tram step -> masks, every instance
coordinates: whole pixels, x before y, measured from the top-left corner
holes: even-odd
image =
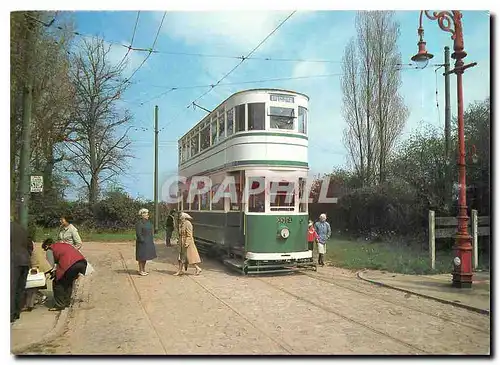
[[[242,269],[244,264],[243,261],[239,260],[231,259],[225,259],[224,262],[224,264],[235,267],[235,268]]]

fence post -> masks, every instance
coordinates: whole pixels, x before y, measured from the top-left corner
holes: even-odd
[[[431,264],[431,268],[435,270],[435,212],[431,210],[429,210],[429,252]]]
[[[472,242],[473,250],[472,254],[473,258],[473,269],[476,270],[478,266],[478,217],[477,213],[478,214],[477,210],[472,210],[471,212],[471,216],[472,220],[471,224]]]

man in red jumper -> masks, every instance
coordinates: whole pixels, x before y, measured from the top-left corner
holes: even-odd
[[[55,306],[49,310],[53,311],[62,310],[70,305],[74,281],[78,278],[79,274],[85,275],[87,266],[87,262],[84,256],[78,250],[68,243],[62,242],[55,242],[49,238],[43,242],[42,247],[47,253],[47,259],[55,268],[55,276],[53,283],[53,290]],[[54,272],[54,267],[51,272]]]

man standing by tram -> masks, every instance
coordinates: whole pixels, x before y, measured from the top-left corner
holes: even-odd
[[[175,228],[175,223],[177,216],[177,212],[175,208],[170,211],[166,221],[166,246],[168,247],[172,246],[171,243],[171,239],[173,232]]]
[[[322,213],[319,218],[319,222],[315,222],[315,229],[319,237],[318,242],[318,250],[319,254],[318,263],[319,265],[324,266],[324,256],[326,253],[326,247],[327,241],[331,235],[331,228],[329,224],[326,220],[326,214]]]

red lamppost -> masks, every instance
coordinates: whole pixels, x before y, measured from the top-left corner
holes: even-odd
[[[423,13],[431,20],[437,20],[440,28],[444,31],[452,33],[451,37],[454,41],[454,53],[450,56],[456,60],[454,69],[448,72],[457,74],[457,95],[458,117],[458,130],[459,154],[457,163],[459,174],[459,195],[457,223],[457,232],[455,237],[454,254],[453,262],[454,266],[452,286],[459,288],[470,288],[472,285],[472,252],[471,237],[468,232],[467,228],[469,219],[467,214],[466,195],[465,147],[464,130],[463,93],[462,75],[467,68],[475,66],[476,63],[465,65],[463,61],[467,54],[464,50],[464,44],[461,18],[463,13],[454,9],[453,11],[447,11],[435,12],[431,15],[428,11],[421,11],[418,32],[419,37],[418,48],[418,53],[410,59],[419,65],[425,67],[433,55],[427,52],[425,47],[426,43],[423,39],[424,31],[422,25]]]

